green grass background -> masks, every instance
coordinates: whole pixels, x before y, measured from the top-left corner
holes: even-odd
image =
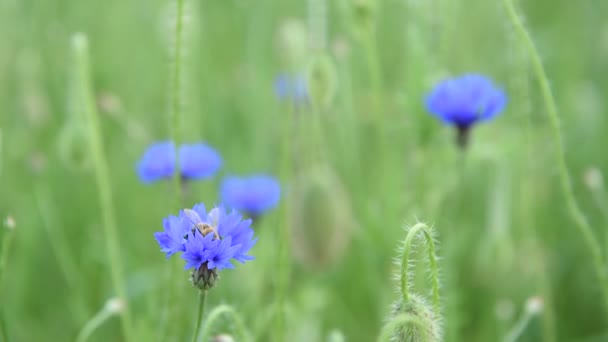
[[[327,106],[298,108],[276,100],[272,83],[278,72],[309,73],[320,51],[307,50],[299,64],[286,63],[278,36],[289,17],[307,25],[307,1],[200,0],[187,2],[180,141],[204,141],[216,147],[226,160],[222,172],[211,180],[192,183],[183,203],[218,203],[217,189],[222,175],[267,172],[281,177],[285,193],[280,206],[254,225],[260,239],[253,252],[257,260],[224,272],[218,286],[210,292],[207,311],[222,303],[233,305],[258,341],[272,340],[279,245],[289,243],[289,251],[309,248],[315,256],[336,251],[332,259],[320,257],[314,262],[290,257],[291,271],[287,290],[286,341],[324,341],[331,330],[339,330],[347,341],[374,341],[396,297],[393,258],[405,235],[403,225],[422,221],[433,225],[438,233],[445,341],[501,341],[520,316],[528,298],[541,295],[545,305],[542,314],[531,321],[518,341],[608,341],[608,320],[588,250],[564,207],[547,113],[526,53],[519,43],[500,1],[419,1],[377,0],[373,14],[376,39],[371,48],[360,38],[364,23],[352,16],[353,1],[327,1],[327,49],[335,94]],[[84,137],[76,140],[81,113],[70,41],[73,34],[81,31],[89,37],[93,86],[100,103],[100,117],[119,229],[119,242],[137,341],[182,341],[191,337],[197,297],[179,260],[165,260],[151,234],[162,229],[162,218],[178,211],[171,184],[142,185],[137,178],[134,165],[150,141],[169,138],[171,42],[174,17],[170,1],[1,0],[0,5],[0,217],[13,216],[17,224],[5,272],[0,306],[11,341],[72,341],[83,325],[113,295],[97,190]],[[576,195],[604,250],[608,254],[604,189],[590,191],[583,179],[590,167],[606,171],[606,99],[608,88],[608,1],[537,0],[523,2],[520,7],[545,64],[558,105],[570,173]],[[453,143],[453,132],[426,113],[421,98],[440,79],[465,72],[483,72],[505,88],[510,100],[502,116],[475,129],[469,150],[461,154]],[[311,204],[299,202],[293,187],[319,163],[333,181]],[[121,341],[120,321],[114,317],[96,331],[91,341]],[[301,239],[284,240],[278,232],[285,226],[310,235],[308,245]],[[429,289],[423,264],[416,268],[416,291],[427,296]],[[377,54],[380,85],[374,85],[367,56]],[[280,159],[287,143],[290,154],[287,173]],[[213,328],[216,333],[232,331],[228,320]],[[342,220],[322,206],[337,203]],[[299,209],[307,213],[301,222],[291,218]],[[166,294],[177,287],[179,295],[166,302]],[[119,100],[119,106],[108,108],[107,99]],[[168,307],[172,319],[162,328]],[[315,117],[321,125],[320,133],[314,130]],[[284,138],[291,123],[295,132]],[[343,252],[336,246],[349,242]]]

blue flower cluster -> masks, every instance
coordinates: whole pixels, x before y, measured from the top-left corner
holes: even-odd
[[[281,189],[279,182],[273,177],[266,175],[253,175],[253,176],[241,178],[237,177],[226,177],[222,183],[220,193],[223,203],[236,209],[245,212],[251,216],[256,217],[273,208],[279,203]]]
[[[163,220],[164,231],[153,233],[160,247],[162,252],[166,253],[167,258],[177,253],[182,253],[181,257],[186,261],[185,269],[194,269],[192,276],[193,282],[196,286],[202,289],[209,289],[213,286],[217,277],[217,271],[227,268],[235,268],[231,261],[235,260],[243,263],[254,258],[247,254],[257,241],[251,228],[251,219],[243,220],[241,215],[236,211],[227,212],[223,206],[213,208],[208,212],[203,204],[199,204],[190,209],[181,210],[178,216],[169,216]]]
[[[291,76],[287,74],[279,74],[276,78],[274,84],[274,88],[276,96],[281,100],[293,102],[295,105],[304,104],[308,101],[308,91],[306,81],[303,76]]]
[[[457,140],[458,145],[463,148],[467,145],[469,132],[470,128],[476,123],[492,119],[502,111],[506,104],[507,98],[504,92],[500,89],[494,86],[491,80],[482,75],[476,74],[466,74],[462,76],[446,80],[438,84],[426,97],[426,107],[429,112],[447,124],[456,127],[458,135]]]
[[[179,147],[180,176],[185,180],[204,179],[213,176],[222,166],[223,162],[218,152],[206,144],[202,143],[184,144]],[[137,172],[140,179],[145,183],[149,183],[164,179],[170,179],[173,175],[175,168],[176,161],[174,144],[170,141],[161,141],[150,145],[137,165]]]

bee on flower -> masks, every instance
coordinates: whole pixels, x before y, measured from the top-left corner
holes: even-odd
[[[193,269],[192,276],[193,285],[202,290],[207,290],[213,287],[218,277],[218,271],[228,268],[234,268],[233,259],[242,263],[254,259],[248,253],[257,241],[251,226],[251,219],[243,220],[241,215],[236,211],[227,212],[223,206],[216,207],[207,212],[204,204],[197,204],[191,209],[182,209],[178,216],[171,215],[163,220],[164,231],[153,233],[162,251],[168,258],[177,253],[181,253],[181,257],[185,260],[185,269]]]

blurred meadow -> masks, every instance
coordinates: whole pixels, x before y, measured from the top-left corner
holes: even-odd
[[[88,323],[93,327],[87,341],[186,341],[192,339],[199,297],[179,257],[166,259],[152,233],[163,230],[163,218],[201,202],[210,207],[221,202],[219,187],[224,176],[268,173],[281,181],[280,205],[255,218],[252,226],[259,240],[250,252],[256,259],[221,272],[221,278],[208,293],[200,341],[212,341],[209,336],[232,335],[234,341],[376,341],[391,317],[391,304],[399,300],[399,267],[395,263],[409,228],[422,221],[434,230],[440,274],[440,339],[392,337],[391,341],[570,341],[591,342],[608,341],[608,198],[603,180],[608,161],[602,146],[606,144],[608,75],[608,2],[602,0],[570,1],[458,0],[302,0],[298,1],[190,0],[150,0],[144,1],[0,0],[0,217],[4,223],[0,228],[0,341],[72,341]],[[506,93],[508,101],[501,115],[474,128],[464,149],[455,144],[455,130],[429,114],[423,98],[442,80],[468,73],[484,74]],[[211,178],[181,184],[168,180],[143,184],[135,168],[150,143],[171,139],[178,143],[206,142],[222,155],[223,168]],[[432,281],[422,239],[410,256],[410,290],[431,303]],[[540,54],[561,122],[556,132],[538,66],[517,19],[521,19]],[[219,307],[225,311],[206,327],[210,313]],[[570,178],[573,197],[564,192],[564,175]],[[176,35],[176,24],[181,17],[181,34]],[[564,156],[568,174],[559,166]],[[509,16],[512,5],[520,16]]]

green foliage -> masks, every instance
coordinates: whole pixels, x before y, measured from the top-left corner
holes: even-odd
[[[308,246],[331,260],[331,267],[303,267],[296,257],[289,255],[284,308],[285,341],[335,340],[372,342],[380,335],[393,296],[394,249],[403,238],[402,223],[419,219],[436,227],[440,243],[442,336],[445,342],[501,341],[516,327],[518,342],[601,341],[606,339],[608,317],[589,244],[581,236],[562,191],[561,165],[556,164],[553,126],[545,105],[546,89],[538,87],[534,64],[501,1],[397,1],[361,0],[325,1],[325,21],[308,20],[308,1],[185,1],[181,80],[172,77],[175,4],[168,0],[46,1],[0,0],[0,189],[0,219],[15,218],[12,232],[0,226],[0,242],[10,237],[0,287],[0,328],[10,341],[73,340],[116,294],[114,281],[124,278],[133,340],[183,341],[191,338],[198,296],[179,260],[165,260],[151,233],[162,229],[162,218],[178,210],[174,184],[141,185],[135,173],[135,164],[148,143],[178,134],[181,142],[204,140],[218,149],[226,161],[223,172],[213,180],[193,183],[182,194],[184,205],[219,202],[217,189],[223,174],[267,171],[282,176],[285,192],[280,207],[253,224],[260,241],[254,248],[255,262],[224,272],[209,294],[205,311],[226,310],[204,334],[246,336],[257,341],[271,341],[276,329],[277,248],[293,235],[276,233],[294,218],[297,203],[289,188],[314,160],[329,165],[343,214],[331,218],[333,229],[347,222],[350,242],[341,251],[322,250],[320,245]],[[582,181],[590,169],[601,177],[608,167],[603,146],[608,142],[605,94],[608,90],[607,1],[535,1],[515,3],[540,55],[557,108],[572,193],[587,221],[604,263],[608,260],[606,198]],[[502,116],[472,131],[469,149],[464,154],[453,145],[453,132],[425,112],[422,97],[442,77],[471,71],[485,73],[505,88],[510,100]],[[273,82],[278,72],[301,73],[312,78],[317,68],[321,74],[314,90],[318,109],[281,102],[274,97]],[[84,99],[70,41],[77,31],[88,37],[91,99]],[[90,131],[83,106],[95,100],[98,108],[95,149],[104,151],[109,184],[98,185],[98,157],[89,153]],[[119,315],[111,314],[89,334],[88,341],[116,341],[123,337]],[[110,192],[119,253],[108,253],[105,236],[109,216],[100,209],[100,188],[102,205]],[[430,299],[427,262],[412,263],[411,286]],[[310,22],[326,22],[325,45],[309,47]],[[310,241],[318,241],[325,222],[313,216],[288,229],[314,224]],[[542,311],[526,317],[528,298],[542,298]],[[331,214],[307,202],[307,213]],[[310,193],[309,198],[331,202],[331,195]],[[293,129],[291,145],[286,149],[285,128]],[[180,83],[181,101],[175,103],[175,81]],[[424,260],[426,255],[420,250],[411,260]],[[119,270],[108,255],[119,255]],[[288,151],[288,172],[284,170],[284,151]],[[180,120],[169,119],[177,111]]]

